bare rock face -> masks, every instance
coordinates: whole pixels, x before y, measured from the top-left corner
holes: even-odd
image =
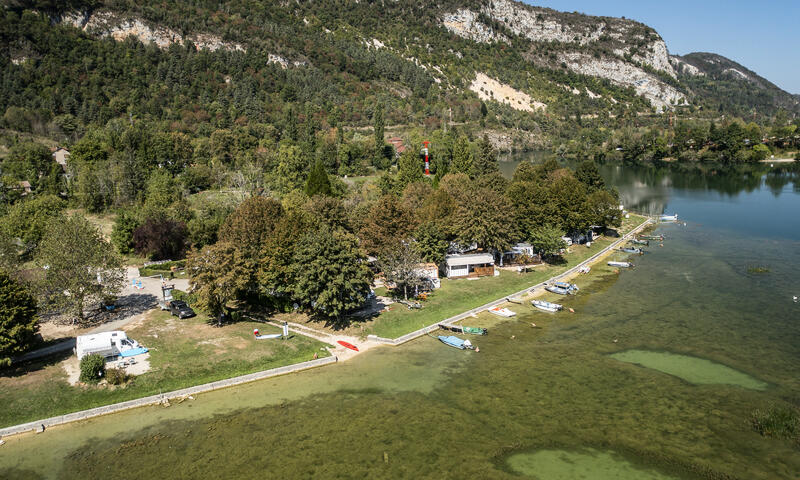
[[[460,9],[454,13],[445,15],[442,20],[443,26],[453,33],[464,38],[480,43],[493,43],[499,41],[509,42],[507,37],[501,34],[496,33],[492,28],[480,22],[477,13],[467,9]]]
[[[546,109],[546,104],[533,100],[529,95],[514,88],[508,85],[503,84],[481,72],[476,72],[476,78],[472,82],[468,88],[476,93],[483,100],[491,100],[506,104],[517,110],[532,112],[536,109]]]
[[[662,111],[666,106],[685,103],[684,94],[645,71],[635,66],[617,59],[597,59],[587,54],[577,53],[565,53],[560,55],[560,60],[565,63],[569,69],[578,73],[605,78],[618,85],[634,88],[638,95],[642,95],[649,100],[658,111]]]
[[[674,56],[670,56],[669,60],[677,73],[683,73],[694,76],[705,76],[705,73],[695,66],[685,61],[678,57]]]
[[[146,44],[153,43],[164,50],[174,43],[182,44],[191,41],[198,50],[203,49],[214,51],[220,49],[235,51],[246,51],[241,44],[223,41],[221,37],[206,33],[188,36],[184,38],[180,33],[163,26],[153,26],[138,18],[123,18],[107,10],[99,10],[91,13],[85,12],[67,12],[55,21],[62,24],[71,25],[84,31],[88,34],[101,37],[111,37],[118,41],[122,41],[131,36]]]

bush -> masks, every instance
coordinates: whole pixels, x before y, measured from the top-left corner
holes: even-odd
[[[80,362],[80,381],[87,383],[96,383],[103,377],[105,370],[105,360],[103,356],[96,354],[91,354],[82,358]]]
[[[800,444],[800,411],[790,406],[782,405],[773,405],[767,411],[758,410],[754,411],[751,416],[751,422],[753,429],[763,436],[772,436],[780,438],[791,439]]]
[[[134,376],[129,374],[123,369],[119,368],[110,368],[105,370],[105,376],[108,383],[112,385],[122,385],[126,383]]]

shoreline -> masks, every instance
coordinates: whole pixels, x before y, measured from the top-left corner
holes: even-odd
[[[368,335],[366,341],[359,341],[360,352],[345,349],[337,345],[336,352],[331,351],[331,356],[216,381],[160,394],[75,412],[7,427],[0,429],[0,438],[19,435],[37,431],[43,426],[42,432],[48,428],[140,407],[161,404],[170,400],[179,399],[241,384],[301,371],[347,360],[356,356],[360,353],[382,345],[398,346],[437,330],[440,324],[452,325],[490,308],[509,303],[508,298],[521,297],[530,298],[542,294],[544,285],[556,281],[573,278],[581,267],[595,264],[610,255],[616,248],[653,223],[652,217],[647,219],[597,253],[565,271],[534,285],[483,305],[432,324],[394,339],[382,338],[375,335]],[[336,336],[296,324],[290,324],[289,330],[301,335],[309,336],[325,342],[318,336],[323,335],[332,339],[332,344],[336,345],[334,338],[350,338],[345,336]]]

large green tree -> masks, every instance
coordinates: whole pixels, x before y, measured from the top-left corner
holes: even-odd
[[[564,232],[558,228],[546,223],[545,225],[535,228],[531,233],[529,240],[534,249],[542,256],[550,256],[558,254],[562,248],[566,248],[566,242],[563,240]]]
[[[64,201],[53,195],[44,195],[18,202],[10,208],[7,215],[0,220],[0,227],[9,237],[19,239],[23,247],[26,256],[32,255],[40,242],[51,220],[60,217],[67,204]]]
[[[456,209],[452,218],[452,230],[461,245],[468,245],[474,242],[480,247],[496,252],[501,252],[509,247],[514,236],[514,228],[512,224],[511,208],[506,198],[492,190],[485,188],[477,188]]]
[[[485,175],[499,172],[499,165],[497,157],[497,154],[489,140],[487,134],[477,141],[477,154],[474,158],[471,173],[471,177],[476,178]]]
[[[0,368],[10,365],[12,356],[22,353],[33,343],[35,335],[38,329],[36,314],[37,308],[36,300],[26,287],[12,279],[6,271],[0,269]]]
[[[220,242],[213,245],[207,245],[200,250],[191,251],[187,258],[186,268],[190,275],[190,283],[193,294],[197,296],[197,305],[208,313],[214,318],[219,318],[222,313],[235,304],[242,298],[253,281],[251,277],[255,271],[252,260],[246,258],[236,246],[229,242]]]
[[[331,195],[331,183],[326,170],[322,162],[318,160],[312,169],[307,179],[304,191],[307,196],[312,197],[315,195]]]
[[[420,267],[422,259],[413,241],[405,240],[396,244],[389,250],[382,253],[378,258],[378,265],[387,281],[403,291],[404,300],[408,300],[408,293],[423,285],[424,280]]]
[[[125,278],[125,273],[121,259],[110,244],[105,240],[97,228],[78,214],[54,220],[50,223],[36,255],[36,263],[43,273],[39,281],[39,289],[45,305],[69,315],[75,320],[81,321],[85,319],[86,307],[92,302],[98,302],[107,297],[113,297],[121,291]]]
[[[228,217],[220,230],[219,237],[221,241],[233,244],[250,258],[257,258],[262,247],[272,233],[273,229],[283,214],[283,208],[277,200],[268,197],[257,196],[249,198],[242,203]]]
[[[328,319],[336,325],[344,325],[344,314],[362,305],[370,291],[373,275],[366,262],[366,258],[360,249],[357,240],[353,235],[323,227],[306,233],[298,242],[288,271],[292,298],[302,307]]]

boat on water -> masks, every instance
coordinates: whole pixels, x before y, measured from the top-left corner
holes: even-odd
[[[631,243],[640,245],[649,246],[649,240],[646,240],[638,239],[635,238],[631,240]]]
[[[662,215],[659,217],[660,221],[665,222],[674,222],[678,220],[678,215],[676,214],[672,214],[674,215]]]
[[[558,311],[562,310],[563,306],[559,304],[549,302],[542,300],[532,300],[531,302],[533,306],[544,311],[554,313]]]
[[[607,264],[610,266],[622,268],[630,268],[634,266],[633,264],[629,262],[615,261],[609,261]]]
[[[493,307],[487,310],[491,313],[502,317],[512,317],[516,315],[516,312],[513,311],[507,308],[501,307],[497,306],[499,307]]]
[[[488,335],[488,329],[479,327],[475,327],[461,326],[460,325],[454,326],[442,324],[439,324],[438,327],[444,330],[449,331],[466,334],[481,335]]]
[[[640,239],[664,241],[664,236],[662,235],[640,235]]]
[[[473,349],[474,347],[469,340],[463,340],[457,337],[453,336],[438,336],[437,338],[443,343],[449,346],[460,349]]]
[[[641,249],[637,248],[624,247],[619,249],[621,251],[626,253],[637,254],[641,254],[643,253]]]
[[[545,285],[545,290],[549,291],[549,292],[561,295],[568,295],[572,292],[570,290],[565,288],[554,285],[547,285],[546,287]]]

